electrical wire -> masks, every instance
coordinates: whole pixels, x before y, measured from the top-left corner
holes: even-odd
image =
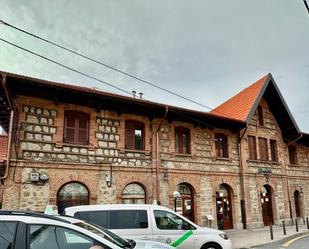
[[[309,14],[309,6],[306,0],[303,0],[305,6]]]
[[[74,54],[88,60],[98,64],[105,67],[122,74],[139,81],[149,85],[156,88],[173,95],[186,100],[197,105],[201,106],[210,110],[214,109],[210,107],[196,101],[184,96],[167,89],[136,76],[132,74],[119,69],[102,62],[94,59],[84,54],[75,51],[71,49],[58,44],[47,39],[37,35],[6,22],[0,19],[0,22],[5,25],[18,31],[26,34],[40,40],[57,47]]]
[[[74,72],[91,79],[102,83],[120,91],[130,95],[132,96],[132,93],[129,92],[123,89],[112,84],[95,77],[88,74],[80,71],[71,67],[65,65],[61,63],[42,55],[38,53],[32,51],[23,47],[8,41],[0,37],[0,41],[2,41],[6,43],[19,49],[41,58],[48,61],[58,65],[59,66],[60,66]]]

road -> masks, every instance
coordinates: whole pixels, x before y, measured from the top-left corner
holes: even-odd
[[[259,247],[255,247],[253,248],[260,249],[308,249],[309,247],[309,234],[308,234],[290,240],[283,243],[281,242],[277,242]]]

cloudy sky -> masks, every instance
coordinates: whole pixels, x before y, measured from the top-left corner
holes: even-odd
[[[273,75],[301,130],[309,133],[309,17],[302,0],[283,1],[279,0],[112,0],[26,0],[0,0],[0,19],[38,35],[88,55],[93,58],[130,73],[213,108],[269,72]],[[144,93],[146,99],[205,111],[209,110],[146,85],[34,39],[0,24],[0,37],[27,48],[124,89],[129,92],[133,90]],[[0,41],[0,70],[68,83],[98,88],[107,91],[120,93],[109,87],[64,69],[12,47]]]

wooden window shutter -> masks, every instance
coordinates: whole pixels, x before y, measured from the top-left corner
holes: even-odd
[[[264,126],[264,115],[262,106],[258,106],[257,113],[258,115],[257,116],[259,125],[262,126]]]
[[[267,143],[267,139],[265,138],[260,138],[258,139],[259,141],[259,148],[260,156],[260,160],[267,161],[268,159],[268,154]]]
[[[78,144],[85,145],[89,143],[89,116],[88,114],[74,111],[66,111],[64,121],[65,119],[64,126],[64,141],[65,143]]]
[[[256,143],[256,138],[253,136],[248,136],[248,143],[249,155],[249,159],[256,160],[257,158]]]
[[[126,149],[135,149],[135,125],[134,121],[126,121],[125,126],[125,145]]]
[[[217,133],[216,135],[215,133],[215,138],[216,142],[215,143],[216,147],[216,151],[217,157],[226,158],[228,158],[228,140],[226,135],[224,134]]]
[[[297,165],[298,163],[297,158],[297,154],[296,147],[294,145],[290,145],[288,148],[289,152],[290,164]]]
[[[279,161],[278,160],[278,156],[277,145],[277,141],[275,140],[270,140],[271,157],[271,160],[275,162]]]
[[[191,144],[190,137],[190,133],[189,129],[184,128],[180,127],[176,127],[175,130],[175,151],[176,153],[185,154],[190,154]]]
[[[75,141],[76,125],[76,121],[75,117],[74,112],[68,111],[66,112],[65,113],[64,138],[64,142],[69,143],[74,143]]]
[[[89,136],[89,114],[79,113],[77,121],[77,144],[84,144],[82,145],[88,144]]]

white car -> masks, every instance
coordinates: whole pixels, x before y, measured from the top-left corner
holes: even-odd
[[[93,225],[87,223],[76,219],[54,216],[31,212],[17,211],[0,211],[0,249],[125,249],[173,249],[168,245],[151,241],[131,241],[125,240],[105,229],[102,230]]]
[[[165,243],[170,245],[179,249],[232,249],[232,244],[227,235],[222,231],[199,226],[177,213],[165,207],[157,205],[133,204],[113,204],[111,205],[90,205],[70,207],[65,209],[65,214],[71,216],[93,223],[110,230],[121,236],[131,239],[146,239]]]

